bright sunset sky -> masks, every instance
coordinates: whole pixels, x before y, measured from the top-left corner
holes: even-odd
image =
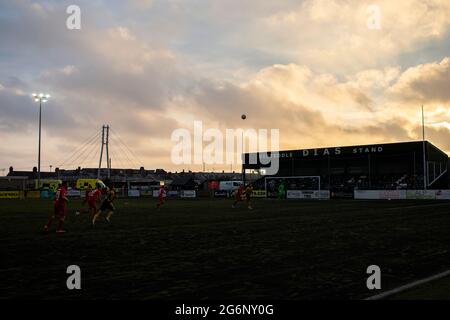
[[[203,121],[205,128],[279,128],[281,149],[294,149],[416,140],[421,138],[420,107],[425,106],[427,139],[445,151],[450,153],[450,0],[444,0],[155,0],[121,0],[49,1],[15,0],[0,2],[0,168],[30,169],[37,164],[38,106],[30,97],[33,92],[49,92],[52,97],[43,109],[43,135],[42,170],[47,170],[50,164],[55,165],[105,124],[109,124],[140,159],[146,168],[183,169],[171,163],[170,154],[174,144],[169,138],[176,128],[191,128],[194,120]],[[81,30],[68,30],[66,8],[74,3],[81,8]],[[371,17],[370,4],[380,8],[380,28],[368,28],[368,21]],[[81,165],[95,167],[98,163],[93,154],[92,162]],[[127,159],[116,159],[113,152],[113,166]],[[244,123],[240,118],[242,113],[248,116]]]

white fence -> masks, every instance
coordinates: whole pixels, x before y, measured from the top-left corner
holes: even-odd
[[[354,199],[367,200],[404,200],[408,199],[439,200],[450,200],[450,190],[354,190]],[[330,199],[330,190],[286,190],[286,199]],[[197,198],[196,190],[182,190],[180,191],[168,191],[164,195],[164,197],[177,198]],[[78,190],[68,190],[68,197],[83,197],[85,193]],[[128,197],[140,197],[141,195],[140,190],[130,189],[128,192]],[[154,197],[158,197],[159,190],[153,190],[152,195]]]
[[[128,197],[140,197],[140,191],[138,190],[133,189],[129,189],[128,192]]]
[[[354,190],[354,199],[376,200],[380,200],[384,199],[388,200],[401,199],[411,199],[442,200],[450,200],[450,190]]]
[[[164,193],[164,197],[175,198],[196,198],[196,191],[194,190],[183,190],[179,191],[168,191]],[[158,197],[159,195],[159,190],[154,190],[153,193],[153,197]]]
[[[194,190],[181,190],[180,195],[181,198],[196,198],[196,191]]]
[[[71,189],[67,191],[67,196],[70,197],[80,197],[82,196],[82,192],[79,190],[73,189]]]
[[[286,193],[286,198],[289,199],[330,199],[330,194],[329,190],[287,190]]]

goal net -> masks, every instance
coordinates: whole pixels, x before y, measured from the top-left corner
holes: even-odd
[[[265,177],[265,189],[267,198],[292,199],[329,199],[329,190],[321,190],[321,181],[320,176],[293,176],[289,177]]]

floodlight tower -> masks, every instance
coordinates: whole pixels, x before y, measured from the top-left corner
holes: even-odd
[[[246,180],[245,173],[244,164],[245,166],[245,159],[244,155],[245,151],[245,146],[244,135],[243,128],[241,134],[242,152],[242,156],[241,154],[242,160],[242,176],[243,184],[245,185]],[[242,113],[241,118],[244,122],[245,121],[247,117],[244,113],[243,115]]]
[[[426,149],[425,132],[425,128],[424,111],[424,107],[422,104],[422,110],[421,108],[422,114],[422,136],[423,156],[423,175],[424,185],[423,183],[424,190],[427,190],[427,176],[428,176],[427,172],[426,153]]]
[[[101,168],[103,156],[103,151],[105,148],[106,152],[106,158],[108,173],[108,178],[110,178],[111,160],[109,156],[109,125],[103,125],[102,128],[102,137],[99,163],[98,172],[97,178],[100,179]]]
[[[41,153],[41,119],[42,107],[42,103],[46,103],[49,100],[50,96],[49,94],[39,93],[40,94],[33,93],[32,95],[34,99],[35,102],[39,102],[39,137],[38,158],[38,188],[40,188],[40,173]]]

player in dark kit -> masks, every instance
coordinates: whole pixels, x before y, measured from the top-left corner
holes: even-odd
[[[251,198],[253,191],[253,185],[250,183],[245,190],[246,201],[248,209],[253,209],[251,205]]]
[[[67,182],[63,182],[58,188],[55,195],[54,202],[54,212],[50,217],[47,223],[44,227],[44,230],[46,233],[56,216],[59,220],[59,222],[55,233],[62,233],[67,232],[62,229],[64,222],[66,214],[66,203],[68,202],[68,198],[66,197],[67,193]]]
[[[110,219],[114,212],[115,208],[113,204],[113,202],[116,198],[116,194],[113,186],[112,185],[108,188],[106,197],[103,201],[101,205],[100,209],[94,216],[92,222],[93,225],[95,225],[95,222],[102,212],[107,212],[106,221],[110,223]]]

